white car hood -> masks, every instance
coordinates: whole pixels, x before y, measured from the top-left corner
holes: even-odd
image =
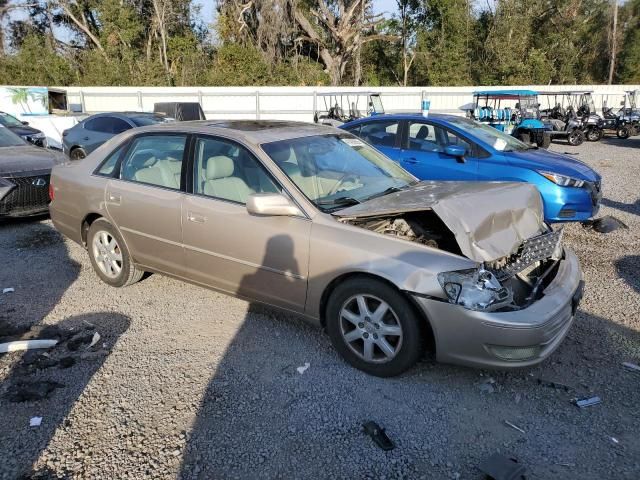
[[[542,200],[535,186],[525,183],[503,182],[428,182],[424,181],[405,189],[346,208],[333,214],[342,218],[352,218],[375,217],[413,211],[428,210],[434,211],[453,233],[462,253],[467,257],[477,262],[490,262],[515,253],[524,241],[545,231]]]

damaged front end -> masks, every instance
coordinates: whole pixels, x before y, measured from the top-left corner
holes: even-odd
[[[520,183],[472,183],[452,182],[432,183],[422,182],[418,186],[369,204],[369,202],[342,210],[337,215],[340,221],[383,234],[464,256],[477,262],[478,268],[438,273],[437,278],[449,302],[476,311],[511,311],[526,308],[539,298],[547,285],[553,280],[563,254],[561,229],[554,231],[544,223],[541,198],[534,186]]]
[[[553,280],[563,253],[562,242],[562,228],[526,240],[514,254],[495,261],[482,263],[478,269],[439,273],[438,280],[451,303],[458,304],[471,310],[482,311],[511,311],[526,308],[539,298],[545,287]]]

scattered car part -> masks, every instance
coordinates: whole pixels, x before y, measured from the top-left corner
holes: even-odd
[[[59,342],[56,340],[50,340],[42,339],[40,340],[23,340],[8,342],[0,344],[0,353],[4,353],[27,350],[36,349],[46,349],[54,346]]]
[[[510,427],[524,434],[525,433],[527,433],[524,430],[511,422],[507,420],[504,420],[505,424]]]
[[[90,343],[87,348],[90,348],[97,344],[101,337],[99,333],[98,332],[94,332]]]
[[[30,427],[36,427],[40,426],[43,418],[41,417],[39,417],[35,416],[37,417],[32,417],[30,420]]]
[[[304,374],[305,371],[310,367],[310,363],[309,362],[305,362],[303,366],[297,367],[296,371],[297,370],[299,374]]]
[[[9,388],[5,396],[11,401],[17,403],[29,401],[36,401],[48,398],[53,391],[59,388],[63,388],[65,386],[57,382],[47,381],[40,381],[36,382],[19,382],[9,387]]]
[[[555,389],[562,390],[566,391],[567,392],[573,389],[569,386],[556,381],[547,380],[539,378],[538,377],[537,381],[539,385],[541,385]]]
[[[624,368],[631,371],[640,372],[640,366],[634,363],[629,362],[625,362],[622,364]]]
[[[376,422],[372,421],[368,421],[363,424],[364,433],[370,436],[376,445],[380,448],[385,451],[389,451],[395,448],[395,444],[389,437],[386,433],[384,428],[381,428]]]
[[[526,468],[522,465],[518,463],[516,459],[507,457],[499,453],[494,453],[489,457],[482,461],[479,467],[482,472],[486,474],[489,479],[498,480],[518,480],[525,479]]]
[[[617,230],[621,228],[628,229],[628,226],[623,222],[617,218],[611,215],[607,215],[596,219],[590,220],[583,222],[584,227],[590,228],[599,233],[610,233]]]
[[[574,398],[571,402],[575,405],[580,408],[584,408],[596,405],[601,403],[601,398],[597,396],[593,397]]]

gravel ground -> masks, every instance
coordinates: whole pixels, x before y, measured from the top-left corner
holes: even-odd
[[[624,142],[612,139],[575,148],[555,144],[553,150],[573,153],[603,173],[605,197],[600,215],[612,214],[630,227],[605,235],[574,225],[567,226],[565,240],[579,253],[588,287],[574,326],[560,349],[539,367],[513,372],[488,372],[438,364],[427,358],[405,375],[392,379],[372,378],[343,364],[324,334],[299,319],[157,275],[126,289],[113,289],[99,282],[85,252],[78,246],[61,238],[48,220],[11,222],[0,225],[0,288],[13,287],[16,292],[0,294],[0,327],[59,326],[48,332],[63,339],[47,356],[10,354],[0,356],[0,478],[242,478],[483,478],[477,466],[484,457],[498,451],[516,458],[529,469],[530,478],[640,479],[640,374],[623,370],[622,361],[640,362],[640,274],[640,137]],[[396,443],[395,451],[382,452],[360,430],[365,420],[376,420]],[[44,382],[34,394],[47,398],[16,403],[10,399],[25,392],[25,382]],[[581,410],[570,403],[571,397],[600,395],[602,404]],[[570,390],[539,385],[538,378],[566,384]],[[29,427],[30,417],[42,416],[40,427]],[[88,344],[96,330],[102,337],[92,348]],[[301,375],[296,369],[307,361],[311,366]],[[520,427],[524,433],[505,425],[505,419]]]

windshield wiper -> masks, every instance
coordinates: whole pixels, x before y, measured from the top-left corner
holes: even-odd
[[[350,197],[343,196],[333,199],[320,200],[315,203],[319,206],[330,206],[341,207],[360,204],[361,202],[354,198]]]
[[[396,186],[392,186],[381,192],[372,195],[366,198],[364,201],[368,201],[369,200],[387,195],[391,193],[393,193],[398,192],[402,190],[402,188]]]

